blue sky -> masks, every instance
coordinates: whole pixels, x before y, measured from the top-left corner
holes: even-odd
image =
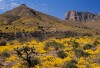
[[[69,11],[70,10],[85,11],[96,13],[99,13],[100,11],[100,6],[99,8],[100,4],[100,0],[0,0],[0,13],[2,13],[15,7],[18,6],[23,3],[27,5],[32,8],[47,14],[55,16],[59,18],[64,19],[64,16],[65,12]]]

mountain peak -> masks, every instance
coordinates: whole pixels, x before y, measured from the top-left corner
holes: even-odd
[[[21,5],[17,7],[23,7],[30,8],[25,4],[21,4]]]
[[[15,9],[22,8],[20,9],[29,8],[26,4],[25,4],[21,4],[21,5],[15,8]]]
[[[1,14],[0,18],[0,22],[2,22],[6,21],[7,23],[10,22],[10,23],[21,18],[31,18],[29,17],[37,18],[38,17],[37,12],[38,11],[36,11],[33,9],[32,9],[24,4],[21,4],[21,5],[13,9],[6,12],[2,14]],[[5,19],[8,18],[10,19]]]
[[[36,15],[36,14],[35,10],[32,9],[27,6],[25,5],[27,4],[21,4],[21,5],[9,11],[4,13],[4,15],[13,16],[26,17],[30,17],[28,16],[32,17]]]
[[[20,5],[26,6],[26,4],[22,4]]]

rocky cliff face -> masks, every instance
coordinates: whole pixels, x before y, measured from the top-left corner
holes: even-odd
[[[89,12],[79,12],[71,10],[72,11],[70,11],[66,13],[65,14],[65,20],[69,20],[80,21],[88,21],[93,19],[93,18],[97,15]]]

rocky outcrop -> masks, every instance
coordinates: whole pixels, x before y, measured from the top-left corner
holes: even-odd
[[[93,19],[94,17],[95,19],[96,14],[95,14],[88,12],[79,12],[72,10],[66,13],[65,14],[65,20],[70,20],[79,21],[83,22],[81,21],[88,21]]]

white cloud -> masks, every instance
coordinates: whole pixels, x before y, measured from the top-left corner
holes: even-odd
[[[0,0],[1,3],[3,0]]]
[[[19,3],[18,5],[15,1],[17,0],[0,0],[0,10],[6,10],[14,8],[19,5]]]
[[[9,7],[14,8],[18,6],[20,4],[18,4],[14,2],[13,2],[9,4]]]
[[[3,10],[5,6],[5,5],[1,0],[0,2],[0,10]]]

